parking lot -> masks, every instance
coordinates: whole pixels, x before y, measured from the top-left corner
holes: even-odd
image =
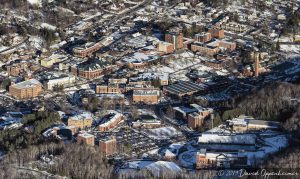
[[[96,141],[102,138],[104,138],[110,136],[115,136],[118,144],[118,148],[119,152],[130,154],[134,153],[137,154],[141,154],[150,150],[168,145],[173,142],[178,140],[181,138],[177,138],[163,139],[155,139],[151,138],[144,133],[142,133],[137,130],[132,129],[127,127],[120,127],[118,131],[110,132],[96,132],[96,130],[93,134],[95,135],[96,139],[95,138]]]

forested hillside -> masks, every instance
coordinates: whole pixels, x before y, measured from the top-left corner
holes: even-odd
[[[54,143],[32,146],[26,149],[22,149],[8,154],[2,162],[0,162],[0,178],[20,178],[21,175],[24,178],[40,178],[29,172],[21,173],[22,169],[26,168],[27,170],[32,169],[38,169],[38,171],[47,171],[49,174],[59,176],[65,176],[69,178],[106,178],[104,179],[113,178],[154,178],[153,174],[146,170],[142,170],[135,172],[131,172],[119,175],[114,169],[114,166],[107,161],[101,154],[98,147],[92,147],[74,144],[66,144],[62,142],[58,143]],[[215,171],[198,171],[196,172],[188,173],[184,172],[175,176],[174,173],[162,173],[163,178],[187,178],[185,179],[194,178],[211,178],[215,175]],[[49,164],[42,160],[44,156],[49,157],[51,156],[53,163]]]
[[[0,167],[0,178],[20,178],[19,168],[31,166],[30,168],[37,168],[41,171],[46,170],[52,174],[56,174],[60,176],[66,176],[70,178],[111,178],[112,174],[113,167],[107,163],[102,156],[97,148],[77,145],[77,144],[52,143],[48,144],[34,146],[11,153],[1,162]],[[41,157],[44,156],[50,156],[54,156],[53,163],[48,165],[47,169],[43,168],[40,162],[42,162]],[[29,178],[33,177],[28,171],[27,175],[22,177]]]
[[[295,147],[291,147],[286,149],[282,151],[276,155],[273,155],[269,161],[268,159],[268,161],[264,167],[270,168],[290,169],[299,169],[300,165],[300,151],[299,146]]]
[[[298,126],[291,126],[292,124],[297,125],[298,120],[296,118],[299,112],[298,104],[297,99],[300,99],[300,86],[295,84],[287,83],[274,83],[259,90],[254,92],[254,93],[242,98],[238,99],[236,103],[236,107],[230,110],[223,111],[222,118],[224,120],[230,119],[239,115],[244,114],[253,116],[258,119],[263,120],[268,120],[279,121],[285,123],[285,126],[289,128],[291,127],[296,129]]]

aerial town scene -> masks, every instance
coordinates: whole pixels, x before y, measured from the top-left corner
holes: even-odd
[[[162,178],[166,179],[247,178],[300,178],[300,0],[0,0],[0,179],[109,179]]]

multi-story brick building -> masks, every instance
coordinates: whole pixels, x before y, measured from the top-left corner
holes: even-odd
[[[213,113],[213,109],[209,108],[204,108],[196,104],[190,104],[190,106],[188,107],[183,106],[179,107],[175,107],[173,108],[174,116],[179,119],[183,119],[187,121],[188,125],[188,127],[192,128],[196,128],[203,125],[204,124],[204,120],[208,117]]]
[[[128,62],[127,66],[129,67],[127,68],[136,69],[143,69],[149,66],[149,63],[145,61],[131,61],[133,62]]]
[[[219,47],[215,46],[209,46],[202,43],[201,43],[195,42],[197,43],[193,43],[191,46],[191,50],[194,52],[198,52],[203,55],[208,56],[213,56],[217,54],[220,50]]]
[[[44,57],[46,58],[42,57],[40,58],[40,62],[41,66],[48,68],[50,68],[54,65],[52,64],[58,63],[64,61],[68,59],[69,58],[63,55],[54,54],[49,57]]]
[[[219,26],[223,29],[229,31],[231,31],[239,33],[243,33],[247,31],[248,29],[249,31],[249,27],[245,25],[235,23],[231,22],[229,23],[223,23]]]
[[[135,83],[137,84],[127,84],[125,88],[125,92],[127,92],[137,90],[158,90],[158,88],[156,88],[151,85],[148,84],[150,83],[145,83],[141,84]]]
[[[99,141],[99,145],[101,153],[103,153],[105,155],[111,155],[116,153],[117,151],[117,142],[115,138],[116,137],[109,137],[111,138],[106,138]]]
[[[213,168],[211,167],[215,166],[215,158],[211,159],[206,156],[206,150],[202,149],[202,150],[196,153],[196,168],[198,169],[209,168]]]
[[[232,59],[228,58],[227,59],[217,60],[218,59],[213,59],[205,61],[204,64],[215,69],[220,69],[228,67],[232,64]]]
[[[83,113],[76,115],[73,116],[68,119],[68,126],[75,126],[82,129],[86,127],[91,127],[93,119],[92,116],[92,114],[88,112],[83,112]]]
[[[110,78],[109,80],[109,84],[126,84],[128,80],[127,78]]]
[[[188,38],[184,38],[183,46],[185,46],[182,48],[187,49],[191,49],[191,44],[196,41],[193,39]]]
[[[226,168],[243,167],[247,166],[247,155],[243,152],[223,152],[207,151],[206,149],[202,149],[196,153],[196,169],[200,169],[219,168]]]
[[[75,47],[73,50],[74,55],[80,57],[85,57],[93,55],[91,54],[99,50],[102,46],[102,44],[100,42],[96,43],[91,42],[87,43],[79,47]]]
[[[87,145],[94,146],[94,135],[90,134],[86,132],[82,132],[84,133],[79,133],[77,137],[77,144],[83,144]]]
[[[137,128],[141,127],[146,128],[157,128],[161,126],[162,124],[160,120],[155,116],[146,114],[141,114],[143,115],[140,115],[138,120],[134,122],[132,122],[133,125],[132,126]]]
[[[198,42],[207,42],[211,40],[212,38],[211,33],[202,33],[200,34],[196,34],[195,36],[195,40]]]
[[[236,44],[235,42],[231,42],[223,40],[215,40],[213,41],[205,44],[205,43],[196,42],[191,45],[191,50],[194,52],[198,52],[204,55],[209,56],[213,56],[219,53],[220,51],[225,50],[230,51],[230,52],[235,50],[236,48]]]
[[[212,28],[207,31],[210,33],[212,38],[216,38],[221,39],[225,37],[224,33],[224,29]]]
[[[140,102],[148,104],[156,104],[158,103],[159,95],[159,90],[134,90],[133,93],[132,100],[134,103],[138,103]]]
[[[120,114],[122,113],[112,112],[114,113],[111,113],[102,118],[99,126],[98,127],[99,131],[103,132],[106,131],[107,131],[114,128],[115,127],[124,120],[124,115]]]
[[[236,43],[235,42],[231,42],[223,40],[221,40],[220,42],[219,40],[219,45],[217,45],[221,48],[225,48],[227,50],[232,51],[236,49]]]
[[[22,62],[18,63],[13,63],[9,65],[6,66],[7,72],[9,75],[14,76],[19,76],[21,72],[22,71],[26,69],[28,65],[27,66],[27,62]]]
[[[210,108],[198,108],[197,110],[199,111],[188,114],[187,119],[188,123],[188,127],[191,128],[196,128],[203,125],[204,124],[204,120],[212,114],[213,110]]]
[[[9,87],[9,93],[16,98],[21,99],[31,98],[36,97],[42,93],[43,89],[42,90],[42,85],[38,80],[34,79],[29,79],[31,80],[24,81],[16,84]]]
[[[159,75],[158,74],[158,78],[160,81],[160,85],[163,86],[170,84],[169,83],[169,74],[167,73],[163,73]]]
[[[123,89],[119,88],[119,84],[110,84],[108,85],[97,85],[96,88],[96,93],[105,94],[117,94],[122,92],[122,90]]]
[[[173,53],[174,49],[174,45],[172,43],[164,42],[160,42],[158,46],[158,51],[160,51],[166,53],[166,54]]]
[[[100,59],[89,59],[89,60],[71,67],[71,73],[77,76],[82,77],[88,79],[93,79],[98,78],[106,72],[111,71],[111,64],[108,62],[104,60]]]
[[[203,125],[204,123],[204,117],[199,114],[200,113],[195,112],[188,115],[188,127],[192,128],[196,128]]]
[[[168,32],[165,36],[165,41],[169,43],[173,44],[175,50],[183,48],[183,33],[178,31],[177,32],[172,31]]]

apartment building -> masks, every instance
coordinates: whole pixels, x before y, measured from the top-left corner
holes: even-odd
[[[92,125],[93,117],[92,119],[92,114],[88,112],[84,112],[79,114],[78,114],[71,117],[69,117],[68,122],[67,121],[69,127],[70,126],[75,126],[82,129],[86,127],[91,127]]]
[[[81,46],[77,47],[76,46],[73,50],[73,54],[76,56],[81,57],[85,57],[93,55],[91,54],[99,50],[102,46],[102,44],[98,42],[99,43],[89,42]]]
[[[158,103],[159,95],[159,90],[134,90],[133,93],[132,99],[133,103],[140,103],[140,102],[148,104],[156,104]]]
[[[9,93],[16,98],[21,99],[26,99],[35,97],[39,96],[42,92],[43,91],[42,86],[42,85],[38,80],[34,79],[29,79],[31,80],[24,81],[16,84],[9,87]]]
[[[238,33],[243,33],[247,31],[248,29],[249,31],[249,27],[245,25],[235,23],[231,22],[229,23],[224,23],[220,25],[221,28],[227,31],[230,31]]]
[[[9,65],[6,66],[7,72],[9,75],[14,76],[19,76],[21,72],[22,71],[26,69],[28,65],[27,64],[26,62],[22,62],[18,63],[13,63]]]
[[[93,137],[95,136],[86,132],[81,132],[83,133],[79,133],[77,137],[77,144],[82,144],[87,145],[94,146],[95,141],[94,140],[95,137]]]
[[[111,155],[116,153],[117,151],[117,142],[115,138],[116,137],[110,137],[108,138],[102,139],[99,141],[99,145],[101,153],[103,153],[105,155]]]
[[[103,132],[108,131],[111,129],[112,129],[117,126],[121,121],[122,123],[125,118],[123,114],[116,112],[111,112],[113,113],[110,113],[101,119],[101,121],[98,127],[99,131]]]

